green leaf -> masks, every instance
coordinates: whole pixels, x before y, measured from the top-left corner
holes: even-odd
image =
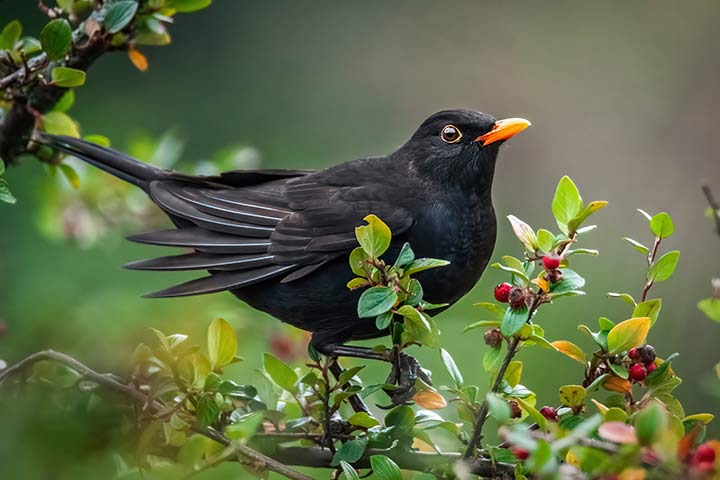
[[[112,34],[117,33],[130,24],[134,17],[138,9],[138,3],[133,0],[121,0],[110,4],[104,18],[104,24],[108,32]]]
[[[51,21],[42,29],[40,36],[40,41],[43,49],[50,60],[57,60],[63,58],[70,50],[72,46],[72,31],[70,25],[67,20],[59,18]]]
[[[331,462],[331,466],[335,467],[339,465],[341,460],[352,464],[361,458],[367,446],[368,441],[367,437],[362,437],[345,442],[335,453]]]
[[[248,440],[253,437],[262,423],[264,415],[262,411],[256,411],[241,416],[238,418],[231,424],[227,426],[225,432],[226,436],[233,440]]]
[[[708,298],[701,300],[698,304],[698,308],[710,318],[716,322],[720,323],[720,298]]]
[[[348,423],[351,425],[356,426],[367,429],[379,425],[379,421],[372,417],[366,412],[357,412],[348,418]]]
[[[8,183],[4,179],[0,179],[0,201],[10,204],[16,204],[16,199],[13,195],[9,189]],[[0,163],[2,163],[2,160],[0,160]]]
[[[405,273],[407,275],[411,275],[418,272],[434,268],[445,266],[451,262],[439,259],[427,258],[421,258],[413,261],[410,266],[406,268]]]
[[[381,314],[376,317],[376,329],[382,331],[389,327],[393,319],[393,315],[394,315],[392,311],[388,311]]]
[[[529,309],[525,304],[519,308],[515,309],[508,307],[506,310],[500,326],[501,333],[505,336],[511,336],[518,332],[528,319],[528,313]]]
[[[217,370],[233,362],[237,351],[237,339],[234,330],[230,324],[222,318],[216,318],[210,325],[208,329],[208,354],[212,369]]]
[[[73,105],[75,100],[75,95],[73,90],[66,90],[62,97],[58,101],[52,108],[53,111],[67,112]]]
[[[680,255],[680,251],[671,251],[666,253],[656,260],[650,268],[648,272],[648,280],[656,283],[667,280],[674,272],[678,263]]]
[[[95,144],[104,147],[110,147],[111,143],[108,137],[101,135],[93,134],[95,135],[88,135],[84,137],[84,140]]]
[[[357,310],[359,318],[366,318],[375,317],[390,310],[394,306],[398,299],[398,295],[390,287],[382,286],[376,286],[368,289],[363,292],[358,303]]]
[[[499,320],[485,320],[479,321],[466,326],[463,331],[466,332],[479,328],[495,327],[499,327],[501,323]]]
[[[637,241],[627,237],[623,237],[623,241],[624,240],[631,244],[635,249],[641,253],[645,254],[649,254],[649,248]]]
[[[622,299],[634,307],[636,306],[636,302],[630,294],[624,293],[607,292],[607,296],[613,298],[620,298]]]
[[[488,412],[499,424],[505,424],[510,421],[511,411],[507,401],[491,392],[486,395],[486,400],[488,404]]]
[[[422,300],[424,292],[422,287],[419,281],[415,279],[410,279],[407,289],[409,293],[408,294],[405,303],[412,306],[418,306]]]
[[[263,354],[264,362],[264,369],[275,383],[286,391],[292,392],[296,391],[296,384],[299,379],[296,372],[281,360],[267,352]]]
[[[384,421],[386,427],[396,427],[398,430],[411,431],[415,422],[415,415],[412,409],[408,406],[404,405],[400,405],[390,410],[385,416]]]
[[[585,279],[574,271],[566,268],[560,269],[563,277],[561,281],[550,286],[550,292],[554,298],[563,295],[565,295],[571,292],[576,292],[585,285]]]
[[[366,277],[367,273],[365,269],[369,266],[367,263],[369,257],[362,247],[356,247],[350,254],[349,258],[349,262],[352,272],[361,277]]]
[[[651,321],[649,317],[639,317],[630,319],[619,323],[608,332],[607,337],[607,342],[608,350],[611,354],[629,350],[634,347],[644,344],[649,330]]]
[[[543,229],[539,229],[536,235],[538,244],[541,250],[545,253],[551,251],[554,241],[554,235],[550,231]]]
[[[541,430],[548,430],[548,423],[546,418],[532,405],[524,400],[520,398],[515,397],[514,399],[518,402],[519,406],[528,413],[529,417],[538,425]]]
[[[19,40],[21,36],[22,32],[22,28],[21,23],[17,20],[13,20],[6,25],[0,33],[0,50],[14,50],[16,44]]]
[[[464,379],[451,355],[444,349],[440,349],[441,358],[445,367],[453,381],[457,389],[461,389],[463,387]]]
[[[662,433],[667,428],[668,419],[664,409],[657,401],[651,401],[636,415],[634,423],[636,435],[640,444],[645,446],[649,446],[659,439]]]
[[[206,8],[212,4],[212,0],[167,0],[165,6],[169,8],[175,9],[177,12],[188,13],[197,11]]]
[[[480,302],[473,304],[473,306],[481,308],[493,314],[494,319],[500,321],[504,317],[505,313],[505,308],[501,307],[501,306],[494,303],[488,302]]]
[[[609,319],[605,317],[600,317],[598,320],[598,324],[600,329],[610,331],[615,325],[616,324]]]
[[[592,201],[574,218],[568,223],[568,229],[571,231],[577,231],[579,226],[592,214],[602,209],[607,206],[608,202],[606,201]]]
[[[346,480],[361,480],[356,470],[348,463],[343,460],[340,461],[340,466],[345,476]]]
[[[623,366],[610,363],[609,366],[613,373],[619,377],[623,379],[628,379],[629,375],[628,370]]]
[[[220,412],[219,408],[214,398],[214,395],[204,395],[199,398],[196,407],[196,414],[198,422],[201,426],[209,426],[215,422]]]
[[[411,263],[412,263],[415,258],[415,255],[409,243],[405,242],[403,245],[394,264],[395,267],[400,268],[404,268]]]
[[[396,311],[400,315],[404,317],[404,328],[403,337],[409,336],[412,341],[416,341],[431,348],[435,348],[439,346],[439,331],[436,326],[433,319],[414,308],[408,305],[405,305]]]
[[[54,86],[69,88],[82,86],[85,82],[86,78],[86,74],[84,71],[67,67],[56,67],[52,69],[51,76],[51,81]]]
[[[668,237],[672,235],[674,231],[674,225],[670,215],[665,212],[660,212],[651,218],[650,223],[650,228],[654,235],[662,239]]]
[[[499,346],[489,350],[484,354],[483,359],[483,367],[486,373],[490,374],[494,372],[498,367],[501,356],[501,346]]]
[[[60,164],[59,167],[61,171],[70,184],[74,189],[78,189],[80,185],[80,179],[78,173],[70,165],[66,164]]]
[[[370,457],[371,467],[373,471],[373,478],[376,480],[402,480],[402,474],[400,468],[389,458],[383,455],[374,455]]]
[[[59,135],[65,135],[77,138],[80,136],[78,126],[69,116],[62,112],[51,111],[42,116],[42,129],[47,133]]]
[[[514,387],[518,385],[521,379],[523,365],[521,361],[513,360],[509,364],[505,372],[503,379],[507,382],[510,387]]]
[[[390,244],[392,236],[389,227],[375,215],[367,215],[364,219],[369,225],[359,226],[355,228],[355,235],[360,245],[370,257],[375,258],[379,257],[386,251]]]
[[[568,176],[563,176],[559,182],[552,202],[552,210],[558,226],[565,234],[569,234],[568,224],[583,211],[583,202],[578,190],[572,180]]]
[[[651,328],[656,322],[662,306],[662,302],[660,298],[656,298],[658,299],[653,299],[642,302],[636,305],[632,313],[632,317],[649,317],[651,321],[650,326]]]
[[[583,403],[586,395],[586,391],[584,387],[577,385],[566,385],[559,388],[559,394],[562,405],[572,408],[580,407]]]

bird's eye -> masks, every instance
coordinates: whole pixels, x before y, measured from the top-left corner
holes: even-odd
[[[462,138],[462,134],[458,128],[453,125],[447,125],[442,128],[440,135],[442,140],[447,143],[451,144],[456,143]]]

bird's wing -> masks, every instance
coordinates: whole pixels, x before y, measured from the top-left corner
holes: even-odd
[[[130,240],[143,243],[192,248],[193,253],[134,262],[127,268],[147,270],[209,270],[213,275],[181,284],[149,295],[155,297],[185,296],[237,289],[273,278],[286,282],[302,278],[332,259],[349,253],[357,244],[353,229],[362,223],[362,217],[373,212],[389,225],[394,234],[403,233],[414,221],[408,210],[393,207],[387,196],[387,189],[363,185],[338,184],[330,181],[326,175],[304,175],[240,188],[229,188],[213,182],[205,184],[191,183],[180,180],[164,180],[152,182],[149,189],[150,196],[174,221],[179,228],[131,236]]]

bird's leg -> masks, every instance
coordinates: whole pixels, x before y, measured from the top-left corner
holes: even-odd
[[[337,357],[341,356],[384,361],[392,364],[392,369],[386,383],[395,384],[399,387],[391,391],[386,390],[392,401],[392,405],[405,404],[415,393],[415,382],[418,377],[428,384],[432,384],[431,380],[421,367],[417,360],[396,348],[381,353],[366,347],[338,345],[330,348],[327,354]]]
[[[348,397],[348,401],[353,409],[353,411],[357,413],[362,412],[370,414],[369,410],[361,398],[356,394],[354,394]],[[334,377],[339,381],[340,377],[344,370],[337,360],[337,357],[331,357],[330,370]]]

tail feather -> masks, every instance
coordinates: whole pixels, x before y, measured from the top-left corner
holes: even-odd
[[[56,150],[78,158],[112,175],[139,187],[147,191],[151,181],[167,176],[169,172],[142,162],[120,152],[94,144],[84,140],[66,136],[46,134],[41,134],[40,141]]]

